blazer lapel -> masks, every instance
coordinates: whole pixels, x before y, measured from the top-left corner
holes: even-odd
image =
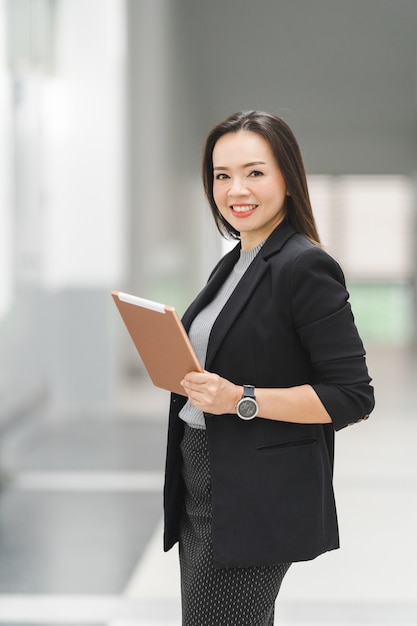
[[[268,259],[273,255],[278,253],[295,231],[285,219],[269,237],[241,279],[220,313],[213,326],[209,340],[205,366],[208,371],[215,356],[230,328],[252,295],[256,287],[267,270],[268,266]],[[240,243],[221,260],[213,272],[207,284],[187,310],[182,319],[183,324],[187,332],[196,316],[213,298],[231,271],[240,256]]]
[[[268,265],[264,261],[263,256],[259,253],[246,271],[220,313],[213,326],[210,336],[208,347],[205,367],[209,370],[212,362],[225,337],[242,310],[245,306],[262,277],[267,270]]]
[[[268,268],[268,259],[272,256],[280,252],[285,244],[296,232],[294,228],[289,224],[285,219],[275,230],[265,242],[260,251],[251,264],[241,279],[213,325],[209,340],[205,366],[208,371],[224,339],[234,322],[248,302],[257,286],[262,279]],[[231,268],[227,271],[230,272]]]
[[[221,259],[213,271],[206,285],[191,304],[185,312],[182,318],[182,322],[187,332],[188,332],[192,322],[196,316],[214,297],[232,270],[240,255],[240,243]]]

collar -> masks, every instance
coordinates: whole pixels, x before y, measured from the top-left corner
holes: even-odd
[[[269,236],[262,247],[260,253],[265,260],[278,253],[290,238],[297,232],[293,226],[289,222],[287,218],[284,219],[274,230]]]

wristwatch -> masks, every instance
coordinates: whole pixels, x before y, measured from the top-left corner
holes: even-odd
[[[241,419],[246,420],[250,420],[256,417],[258,413],[258,405],[256,401],[255,394],[255,390],[254,386],[250,385],[243,385],[244,389],[242,397],[236,405],[237,414]]]

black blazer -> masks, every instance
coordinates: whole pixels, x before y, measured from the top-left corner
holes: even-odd
[[[284,221],[272,233],[242,278],[214,324],[210,337],[205,368],[239,385],[247,384],[272,388],[311,384],[332,418],[332,425],[295,424],[257,418],[247,422],[232,414],[219,416],[205,414],[212,477],[214,563],[216,567],[267,565],[311,559],[324,552],[339,547],[337,518],[332,485],[334,446],[334,431],[366,418],[374,406],[373,391],[364,358],[364,349],[353,320],[342,271],[335,260]],[[170,408],[164,496],[165,520],[164,550],[168,550],[177,542],[179,522],[183,501],[180,444],[185,423],[177,416],[187,398],[173,393]],[[182,318],[187,331],[194,317],[210,302],[238,259],[241,247],[239,243],[215,268],[206,286],[193,302]]]

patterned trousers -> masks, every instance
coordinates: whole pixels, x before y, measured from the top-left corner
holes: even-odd
[[[180,561],[183,626],[273,626],[275,602],[284,576],[291,564],[282,564],[274,566],[214,569],[212,562],[213,556],[211,534],[211,491],[210,470],[206,431],[186,426],[181,448],[183,460],[183,475],[185,486],[185,500],[180,532]]]

